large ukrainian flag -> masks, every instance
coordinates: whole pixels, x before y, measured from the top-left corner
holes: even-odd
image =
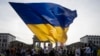
[[[22,19],[29,28],[37,37],[40,41],[47,41],[49,40],[51,42],[59,42],[63,43],[67,40],[67,36],[66,33],[68,30],[69,26],[73,21],[76,16],[77,16],[76,11],[71,11],[71,10],[56,4],[50,3],[16,3],[10,2],[11,5]]]

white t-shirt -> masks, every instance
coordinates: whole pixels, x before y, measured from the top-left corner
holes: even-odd
[[[85,53],[89,53],[87,54],[91,53],[91,48],[89,47],[85,47]]]
[[[75,56],[80,56],[80,48],[79,48],[75,50]]]

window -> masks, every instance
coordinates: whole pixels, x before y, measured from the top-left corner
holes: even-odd
[[[7,39],[3,39],[3,42],[7,42]]]
[[[94,43],[95,45],[95,40]]]
[[[5,48],[7,45],[8,44],[5,44]]]
[[[2,47],[4,47],[4,44],[2,44]]]
[[[98,40],[96,43],[98,44]]]
[[[99,44],[100,46],[100,42],[99,40]]]

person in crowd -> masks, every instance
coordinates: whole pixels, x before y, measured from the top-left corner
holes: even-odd
[[[62,51],[63,51],[62,47],[59,47],[58,52],[59,56],[62,56]]]
[[[92,56],[97,56],[97,48],[98,47],[94,46],[92,48]]]
[[[48,52],[50,52],[53,48],[52,49],[52,45],[53,44],[49,43],[47,49],[48,47]]]
[[[21,56],[21,48],[17,47],[19,48],[16,48],[16,56]]]
[[[85,55],[84,50],[85,50],[84,47],[81,47],[80,49],[81,55],[79,56],[84,56]]]
[[[25,56],[26,55],[26,51],[25,48],[21,48],[21,56]]]
[[[31,56],[31,49],[29,47],[26,51],[26,56]]]
[[[44,56],[43,53],[44,55],[43,51],[42,47],[41,49],[40,47],[39,54],[40,56]]]
[[[71,56],[71,49],[69,47],[67,51],[67,56]]]
[[[48,56],[48,49],[45,45],[44,47],[44,51],[43,49],[44,53],[43,51],[44,55],[44,56]]]
[[[10,51],[11,50],[7,49],[4,51],[6,52],[5,56],[10,56]]]
[[[59,56],[59,52],[58,54],[59,50],[59,47],[57,47],[55,51],[55,55],[58,56]]]
[[[34,56],[35,52],[35,49],[33,47],[31,50],[31,56]]]
[[[62,52],[62,56],[67,56],[67,49],[68,48],[64,47]]]
[[[52,44],[50,42],[48,45],[48,56],[54,56],[55,55],[54,50],[52,47]]]
[[[91,49],[88,44],[85,48],[85,52],[84,50],[86,56],[91,56]]]
[[[55,56],[55,52],[54,51],[56,50],[52,49],[49,53],[49,55],[47,56]]]
[[[81,56],[81,52],[79,47],[77,48],[76,48],[75,52],[75,56]]]
[[[16,48],[12,47],[10,50],[10,56],[16,56]]]
[[[97,52],[97,56],[100,56],[100,48],[98,48]]]

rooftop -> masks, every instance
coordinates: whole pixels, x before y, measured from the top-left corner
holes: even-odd
[[[80,39],[88,37],[100,37],[100,35],[86,35],[80,38]]]

